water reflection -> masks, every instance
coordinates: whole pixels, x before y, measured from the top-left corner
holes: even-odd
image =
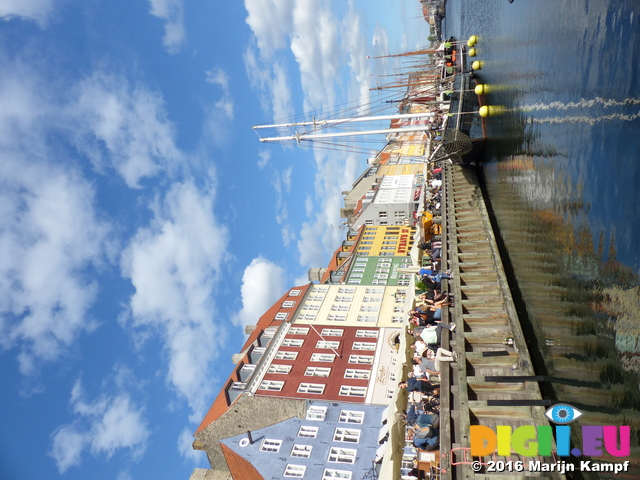
[[[640,429],[640,395],[638,378],[640,373],[640,292],[637,274],[616,260],[615,237],[602,232],[593,232],[584,218],[590,207],[582,201],[584,186],[571,183],[553,163],[537,161],[533,155],[515,155],[485,166],[485,183],[504,246],[507,251],[512,274],[521,298],[519,303],[521,316],[528,324],[530,350],[535,357],[538,373],[552,378],[544,386],[546,395],[575,406],[583,412],[582,425],[630,425],[635,433]],[[632,440],[632,458],[640,459],[640,440],[636,434]],[[640,462],[635,474],[640,475]]]

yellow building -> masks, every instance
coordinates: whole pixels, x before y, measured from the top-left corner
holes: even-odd
[[[407,225],[396,225],[392,226],[365,226],[361,237],[356,247],[356,255],[382,256],[404,256],[408,255],[413,245],[413,241],[416,230],[415,227]]]

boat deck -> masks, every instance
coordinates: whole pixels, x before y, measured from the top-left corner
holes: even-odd
[[[543,401],[537,381],[519,378],[507,379],[490,377],[523,377],[535,375],[507,281],[488,214],[474,169],[448,164],[443,170],[443,265],[449,265],[454,274],[454,279],[448,281],[449,292],[454,294],[456,304],[449,309],[450,321],[457,323],[457,329],[450,335],[443,331],[443,346],[458,351],[458,362],[441,374],[443,389],[441,393],[441,442],[440,479],[503,478],[529,476],[543,476],[547,478],[565,478],[557,473],[514,472],[492,473],[487,470],[487,461],[498,460],[529,461],[537,458],[522,458],[514,454],[510,458],[498,457],[470,458],[469,426],[479,424],[494,428],[499,425],[509,425],[514,429],[522,425],[549,425],[544,413],[550,402]],[[484,466],[476,473],[471,466],[472,460],[480,460]],[[546,463],[555,463],[554,458],[539,458]]]

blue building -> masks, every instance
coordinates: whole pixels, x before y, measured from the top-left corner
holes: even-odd
[[[309,401],[305,418],[293,417],[270,426],[239,435],[220,440],[221,444],[245,460],[255,468],[263,478],[269,480],[294,478],[320,480],[342,479],[347,480],[361,480],[375,478],[376,456],[380,459],[381,442],[385,441],[386,429],[383,424],[386,407],[349,403],[332,403],[317,401]]]

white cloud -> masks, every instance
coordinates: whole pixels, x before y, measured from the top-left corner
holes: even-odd
[[[229,86],[230,82],[228,74],[222,69],[218,67],[205,72],[205,81],[210,84],[219,86],[223,92],[222,98],[217,102],[215,103],[215,107],[221,110],[229,120],[234,118],[234,102],[230,92]]]
[[[54,0],[2,0],[0,3],[0,19],[6,20],[15,17],[19,17],[35,21],[39,26],[44,28],[53,10]]]
[[[156,175],[162,170],[172,168],[182,163],[182,154],[176,147],[174,142],[175,134],[173,125],[167,120],[162,99],[159,95],[142,86],[133,86],[123,77],[97,73],[79,83],[76,89],[76,98],[67,111],[71,128],[78,148],[90,158],[97,171],[103,171],[106,165],[111,165],[122,176],[129,187],[136,188],[142,179]]]
[[[274,302],[284,294],[286,290],[286,281],[284,269],[270,261],[258,256],[245,269],[243,276],[241,291],[243,305],[241,310],[235,314],[232,318],[233,323],[239,326],[254,325],[265,312],[272,306]]]
[[[218,348],[224,340],[225,329],[215,323],[216,310],[213,299],[222,264],[227,260],[228,232],[216,219],[213,213],[214,188],[210,185],[200,190],[192,181],[172,185],[163,200],[158,201],[154,207],[154,218],[150,226],[139,230],[123,254],[121,265],[123,276],[130,279],[136,291],[130,300],[128,317],[124,318],[123,325],[147,336],[150,331],[162,335],[168,362],[167,380],[182,398],[186,399],[193,412],[193,419],[202,414],[212,393],[211,387],[203,387],[202,378],[212,378],[211,366]]]
[[[93,401],[87,401],[80,380],[77,380],[72,390],[70,403],[76,418],[73,423],[60,426],[52,435],[52,444],[49,454],[55,460],[60,473],[64,473],[71,467],[81,465],[83,451],[89,450],[93,456],[109,459],[120,449],[129,449],[136,458],[144,452],[150,432],[144,414],[144,409],[137,406],[128,393],[120,392],[114,395],[101,395]]]
[[[264,57],[270,58],[274,51],[287,47],[287,37],[292,28],[293,20],[292,13],[294,8],[295,0],[245,0],[244,4],[248,14],[246,22],[251,28],[255,35],[261,52]]]
[[[271,154],[269,150],[260,150],[258,153],[259,159],[257,163],[258,167],[261,169],[263,169],[268,165],[271,158]]]
[[[92,271],[106,260],[105,249],[110,227],[98,218],[94,210],[94,191],[81,176],[71,170],[49,164],[25,153],[14,153],[4,150],[0,164],[0,249],[3,253],[0,258],[0,345],[5,348],[20,347],[19,368],[25,375],[34,373],[40,361],[54,360],[64,353],[82,333],[93,330],[97,325],[88,312],[98,293],[98,285],[91,277]]]
[[[206,456],[204,452],[197,450],[195,450],[192,446],[194,439],[192,431],[189,429],[185,428],[180,434],[178,438],[177,445],[178,450],[181,455],[186,459],[196,464],[203,463],[201,462],[206,461]]]
[[[148,0],[151,8],[150,14],[164,21],[165,23],[165,34],[163,38],[163,45],[170,54],[174,54],[178,52],[184,43],[185,39],[184,16],[184,8],[182,0]]]

